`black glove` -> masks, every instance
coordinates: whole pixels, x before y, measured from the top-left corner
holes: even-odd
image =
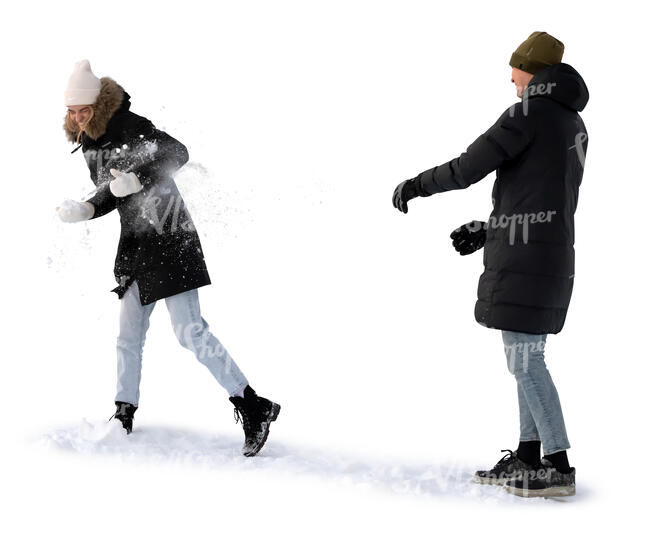
[[[452,232],[450,236],[453,241],[454,248],[462,255],[468,255],[478,250],[484,246],[486,240],[487,224],[486,222],[475,220],[463,225]]]
[[[118,282],[119,286],[109,291],[117,293],[119,299],[122,299],[128,288],[135,279],[135,276],[119,276],[115,276],[117,282]]]
[[[397,186],[393,194],[393,206],[404,213],[408,212],[407,202],[414,198],[427,195],[422,190],[420,183],[419,178],[415,178],[404,181]]]

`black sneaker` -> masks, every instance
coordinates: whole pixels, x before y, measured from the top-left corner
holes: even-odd
[[[245,442],[242,448],[242,455],[249,457],[254,456],[258,453],[265,443],[269,433],[270,422],[275,421],[280,411],[280,405],[262,397],[257,396],[255,392],[250,386],[246,386],[243,398],[238,396],[230,397],[229,399],[235,407],[234,411],[236,423],[241,420],[245,435]]]
[[[116,411],[114,415],[108,420],[115,418],[119,420],[128,434],[132,432],[134,414],[138,407],[130,403],[118,401],[116,401]]]
[[[542,458],[542,463],[543,467],[535,471],[525,474],[519,478],[508,481],[505,485],[505,489],[510,493],[522,497],[552,497],[571,496],[575,495],[575,468],[571,467],[569,472],[564,473],[559,471],[553,467],[550,461]]]
[[[536,467],[523,461],[517,457],[517,452],[507,449],[500,452],[509,452],[500,459],[492,469],[488,471],[482,470],[476,471],[474,475],[474,482],[481,484],[492,485],[504,485],[509,480],[519,477],[522,473],[536,470]]]

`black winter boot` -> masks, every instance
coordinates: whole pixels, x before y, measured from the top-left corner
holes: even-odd
[[[116,412],[111,418],[116,418],[122,423],[123,427],[129,435],[132,431],[134,414],[138,407],[130,403],[118,401],[115,401],[116,407]]]
[[[249,385],[244,390],[244,397],[235,396],[229,398],[235,407],[234,411],[236,423],[241,420],[245,435],[245,442],[242,448],[242,455],[249,457],[254,456],[258,453],[265,443],[269,433],[270,422],[275,421],[280,411],[280,405],[262,397],[257,396],[255,392]]]
[[[571,496],[575,495],[575,476],[576,472],[573,466],[565,472],[561,472],[556,469],[549,460],[542,458],[542,465],[544,466],[536,471],[526,473],[516,479],[510,480],[505,483],[505,490],[512,494],[523,497],[548,497]]]
[[[504,485],[509,480],[517,478],[524,472],[535,471],[536,467],[523,461],[517,457],[517,452],[507,449],[500,452],[509,452],[505,456],[500,459],[492,469],[488,471],[482,470],[476,471],[474,478],[474,482],[481,484],[494,485]]]

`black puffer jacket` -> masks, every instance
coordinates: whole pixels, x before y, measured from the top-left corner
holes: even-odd
[[[119,286],[113,290],[121,297],[133,280],[137,278],[141,304],[145,305],[166,297],[211,284],[198,235],[173,178],[173,174],[188,161],[188,152],[184,145],[153,125],[149,120],[130,111],[130,96],[112,79],[104,76],[99,96],[94,106],[95,114],[81,138],[81,147],[90,171],[91,180],[97,186],[96,193],[88,201],[95,206],[94,219],[117,209],[120,215],[121,231],[114,267],[114,274]],[[112,167],[123,172],[135,172],[144,186],[140,192],[124,197],[116,197],[110,192],[109,182],[115,178],[109,172]],[[64,126],[70,140],[74,140],[77,134],[69,121]]]
[[[496,169],[496,178],[492,194],[494,207],[489,219],[484,254],[484,271],[479,280],[475,319],[486,327],[538,334],[557,333],[563,328],[573,288],[574,278],[574,219],[587,149],[587,131],[578,111],[582,111],[590,97],[585,82],[575,69],[566,63],[559,63],[539,70],[528,84],[523,99],[504,112],[492,127],[474,141],[461,156],[418,175],[421,189],[428,195],[468,187]]]

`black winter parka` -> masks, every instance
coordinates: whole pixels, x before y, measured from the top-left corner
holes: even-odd
[[[157,129],[149,120],[130,111],[130,95],[112,79],[104,77],[90,128],[81,134],[81,147],[97,192],[88,200],[95,208],[93,220],[117,209],[120,216],[121,230],[114,268],[114,274],[119,286],[113,290],[120,298],[133,280],[137,280],[142,305],[211,283],[204,258],[200,240],[189,213],[173,179],[173,174],[188,161],[188,152],[184,145],[163,131]],[[111,168],[124,172],[135,172],[144,188],[139,192],[125,197],[114,197],[109,188],[109,182],[115,178],[109,172]],[[66,122],[66,131],[71,140],[77,137]]]
[[[527,86],[522,100],[507,109],[487,131],[481,135],[458,157],[422,173],[416,179],[425,195],[466,188],[496,169],[496,178],[492,192],[493,209],[488,220],[487,237],[484,249],[484,271],[479,279],[474,315],[477,322],[486,327],[537,334],[558,333],[563,328],[574,285],[574,219],[587,149],[587,130],[578,112],[585,108],[589,95],[585,82],[577,71],[567,63],[559,63],[542,69],[535,74]]]

